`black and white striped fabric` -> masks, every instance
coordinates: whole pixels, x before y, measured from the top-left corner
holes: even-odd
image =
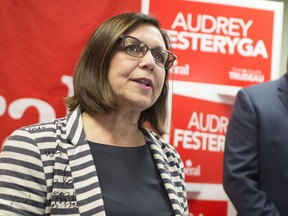
[[[30,215],[28,216],[49,215],[54,216],[59,215],[80,216],[105,216],[105,210],[98,178],[95,166],[89,145],[84,134],[80,107],[67,115],[67,117],[22,128],[14,132],[4,144],[0,157],[0,215],[5,216]],[[180,156],[172,146],[164,142],[153,133],[143,128],[143,132],[148,142],[173,208],[176,216],[184,216],[188,215],[188,209],[184,178],[184,168]]]

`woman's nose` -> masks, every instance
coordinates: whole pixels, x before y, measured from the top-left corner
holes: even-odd
[[[156,64],[153,56],[150,50],[142,57],[142,59],[141,59],[139,64],[141,67],[145,67],[149,69],[150,70],[155,70],[153,69],[157,66]]]

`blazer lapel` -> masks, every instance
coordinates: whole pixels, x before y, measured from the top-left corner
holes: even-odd
[[[162,149],[162,143],[154,137],[147,131],[143,128],[139,128],[145,133],[151,152],[152,150],[153,157],[155,161],[160,174],[160,176],[163,182],[173,209],[176,216],[184,215],[183,210],[181,207],[180,201],[177,195],[177,191],[172,178],[171,173],[175,171],[176,170],[169,170],[172,169],[168,166],[169,162],[167,156],[163,151],[166,151]]]
[[[90,147],[86,139],[85,134],[83,129],[83,125],[80,108],[76,109],[78,110],[72,112],[68,119],[67,128],[67,140],[73,145],[67,149],[67,153],[69,160],[69,164],[71,169],[71,173],[75,190],[76,198],[79,210],[80,216],[105,216],[104,203],[102,197],[96,170],[91,152]]]
[[[285,75],[279,80],[278,89],[278,94],[281,100],[287,109],[288,109],[288,76],[287,74]]]

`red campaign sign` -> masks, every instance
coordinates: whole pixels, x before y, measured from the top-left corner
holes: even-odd
[[[227,205],[228,207],[227,201],[216,201],[198,200],[188,200],[188,204],[190,213],[191,216],[226,216],[227,214]]]
[[[246,86],[251,84],[263,82],[271,79],[271,67],[273,32],[274,12],[266,10],[254,8],[247,8],[229,5],[229,1],[227,1],[227,5],[211,3],[187,1],[165,0],[150,1],[150,14],[159,18],[171,37],[173,52],[178,56],[176,64],[171,71],[174,80],[238,86]],[[158,10],[164,6],[165,4],[165,10]],[[265,27],[262,26],[265,22]]]
[[[170,143],[174,145],[181,156],[184,163],[185,168],[186,182],[197,183],[213,183],[222,184],[222,165],[225,137],[229,121],[229,117],[233,107],[229,105],[196,99],[178,95],[173,95],[173,103],[172,105],[173,109],[171,118],[170,139]]]
[[[1,59],[0,70],[1,75],[0,82],[0,123],[1,127],[0,140],[0,146],[13,130],[23,126],[56,117],[61,117],[66,115],[66,108],[64,104],[64,98],[73,93],[72,79],[73,69],[75,65],[82,48],[88,39],[90,35],[98,25],[111,16],[128,11],[141,12],[141,0],[124,0],[120,1],[108,0],[97,1],[93,0],[52,0],[46,1],[27,0],[23,1],[1,1],[0,14],[0,24],[1,28],[0,35],[0,61]]]

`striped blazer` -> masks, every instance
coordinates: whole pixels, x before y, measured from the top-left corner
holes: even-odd
[[[101,193],[101,190],[92,154],[84,133],[80,107],[78,109],[68,114],[67,117],[33,125],[16,130],[12,134],[4,144],[0,157],[0,216],[24,215],[34,216],[39,215],[100,216],[105,216],[105,208]],[[176,216],[184,216],[188,215],[188,210],[184,179],[184,172],[183,164],[178,153],[172,146],[164,142],[153,133],[143,128],[143,131],[166,189]]]

